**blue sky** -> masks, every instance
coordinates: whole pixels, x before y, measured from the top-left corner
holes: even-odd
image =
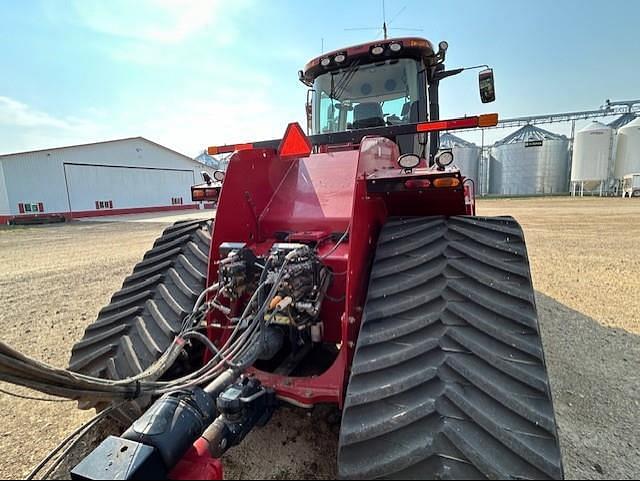
[[[380,1],[184,0],[0,0],[0,153],[142,135],[192,156],[208,145],[278,137],[290,120],[304,121],[305,88],[297,81],[297,71],[311,58],[320,53],[323,38],[326,50],[371,40],[376,31],[347,31],[349,27],[377,26],[382,22]],[[475,72],[447,80],[442,89],[442,113],[444,117],[498,110],[503,117],[598,108],[606,98],[621,100],[640,98],[640,55],[637,49],[637,22],[640,17],[639,0],[540,0],[530,1],[386,0],[389,21],[397,14],[394,26],[424,29],[416,34],[437,42],[444,39],[450,42],[449,67],[487,63],[495,68],[499,101],[486,107],[479,102]]]

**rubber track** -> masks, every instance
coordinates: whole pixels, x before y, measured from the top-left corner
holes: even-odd
[[[69,370],[97,377],[113,379],[122,379],[140,373],[156,361],[172,342],[186,314],[191,311],[200,292],[205,288],[211,239],[210,235],[211,221],[189,221],[178,223],[167,229],[125,280],[121,290],[114,294],[109,305],[101,310],[96,321],[86,329],[83,339],[74,346],[69,364]],[[119,413],[117,418],[124,423],[134,419],[142,413],[145,403],[141,401],[128,412]],[[103,407],[95,404],[88,403],[81,406],[86,409]]]
[[[371,274],[371,279],[343,413],[338,459],[339,474],[342,479],[563,479],[563,471],[548,377],[546,369],[526,248],[522,230],[513,218],[454,217],[450,218],[392,218],[382,229]]]

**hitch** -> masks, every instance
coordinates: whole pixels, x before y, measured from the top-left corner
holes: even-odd
[[[249,433],[255,427],[261,427],[267,424],[277,406],[274,390],[263,388],[258,380],[251,378],[244,378],[239,382],[229,387],[220,395],[217,401],[217,409],[220,414],[217,418],[204,433],[202,437],[208,441],[212,457],[219,458],[232,447],[238,445]]]
[[[269,421],[277,405],[275,391],[263,387],[258,379],[245,377],[238,379],[237,371],[229,370],[204,389],[197,388],[170,393],[161,398],[120,437],[109,437],[77,466],[72,470],[71,478],[79,481],[105,479],[222,479],[222,465],[218,459],[229,449],[239,444],[255,426],[263,426]]]

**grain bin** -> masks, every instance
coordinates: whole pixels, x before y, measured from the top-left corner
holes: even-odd
[[[618,130],[617,149],[615,164],[615,178],[619,180],[624,178],[626,175],[640,173],[640,118],[638,118]]]
[[[475,144],[448,133],[443,133],[440,137],[440,148],[453,149],[454,159],[454,163],[461,171],[464,176],[473,180],[476,187],[476,192],[480,188],[479,181],[479,168],[482,149]]]
[[[592,122],[576,134],[575,138],[571,172],[572,192],[592,191],[597,188],[602,191],[609,176],[612,165],[612,157],[615,133],[613,128],[598,122]]]
[[[531,125],[527,125],[493,145],[491,150],[490,177],[490,193],[500,195],[530,195],[568,193],[568,176],[569,164],[568,160],[569,142],[566,137],[547,131]]]

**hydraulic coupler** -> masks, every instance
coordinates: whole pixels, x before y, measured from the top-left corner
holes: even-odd
[[[212,457],[219,458],[230,448],[239,444],[255,426],[265,426],[270,419],[277,405],[277,401],[273,390],[262,387],[258,380],[250,378],[244,378],[236,384],[229,387],[218,397],[217,404],[219,416],[209,427],[202,436],[208,443]]]

